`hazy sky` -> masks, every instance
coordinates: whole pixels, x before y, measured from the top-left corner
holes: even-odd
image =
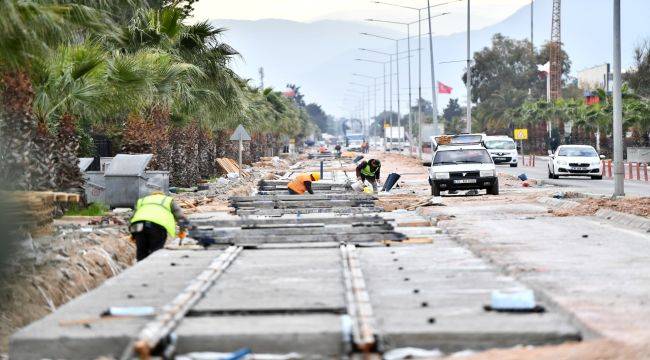
[[[282,19],[304,22],[309,22],[328,19],[345,20],[362,20],[366,18],[388,18],[392,20],[409,22],[417,18],[417,12],[374,3],[370,0],[200,0],[196,6],[195,20],[214,19],[226,19],[253,20],[269,18]],[[530,0],[475,0],[471,2],[473,16],[472,21],[472,29],[481,28],[503,20],[524,5],[530,4]],[[431,5],[449,2],[451,3],[432,10],[434,14],[442,11],[451,12],[454,16],[439,19],[436,33],[441,34],[463,31],[466,24],[458,19],[465,14],[466,4],[465,0],[432,0]],[[421,8],[426,6],[426,0],[383,0],[386,2]]]

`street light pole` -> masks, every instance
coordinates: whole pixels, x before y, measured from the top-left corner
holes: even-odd
[[[467,133],[472,133],[472,106],[471,83],[471,64],[470,35],[470,5],[471,1],[467,0],[467,74],[466,78],[467,98],[467,125],[466,129]]]
[[[613,0],[613,78],[614,82],[613,87],[613,123],[614,157],[614,197],[625,196],[624,187],[623,141],[622,110],[622,93],[621,86],[622,82],[621,75],[621,29],[620,0]]]
[[[438,135],[439,126],[438,121],[437,96],[436,89],[437,85],[435,77],[435,72],[433,48],[432,30],[431,13],[431,9],[430,0],[427,0],[428,23],[429,31],[429,41],[431,69],[432,93],[432,115],[433,119],[434,135]]]
[[[422,94],[422,74],[421,39],[422,35],[421,22],[421,13],[422,9],[418,9],[418,84],[418,135],[418,158],[422,158],[423,147],[422,146],[422,108],[421,104]]]

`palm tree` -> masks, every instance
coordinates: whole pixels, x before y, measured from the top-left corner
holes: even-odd
[[[3,137],[0,152],[2,159],[0,167],[0,182],[4,180],[4,185],[14,189],[28,189],[32,187],[31,174],[34,170],[32,166],[33,139],[37,125],[32,112],[34,93],[30,72],[33,60],[43,55],[53,46],[74,39],[78,34],[72,30],[82,28],[89,32],[105,31],[109,28],[100,13],[86,6],[75,4],[59,4],[55,2],[28,0],[5,0],[0,3],[0,32],[0,72],[3,84],[1,96],[3,108],[0,114],[0,133]]]

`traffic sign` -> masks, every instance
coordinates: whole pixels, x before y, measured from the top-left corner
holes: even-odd
[[[528,138],[528,129],[515,129],[514,132],[514,139],[517,140],[527,140]]]
[[[230,138],[231,141],[250,141],[251,137],[248,132],[244,129],[243,125],[240,124]]]

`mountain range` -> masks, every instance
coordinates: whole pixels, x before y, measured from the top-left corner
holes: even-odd
[[[365,32],[393,38],[405,38],[405,32],[394,31],[368,22],[359,22],[328,20],[306,23],[274,19],[263,19],[254,21],[213,19],[214,25],[228,29],[223,40],[243,54],[234,64],[235,72],[259,85],[259,68],[263,67],[265,72],[264,85],[283,90],[288,83],[300,85],[307,101],[321,104],[327,113],[348,117],[358,104],[358,99],[365,88],[350,82],[373,85],[373,80],[351,75],[355,73],[378,77],[377,106],[379,112],[383,109],[382,64],[355,61],[356,57],[387,62],[388,56],[358,50],[362,48],[394,53],[396,42],[362,35]],[[612,61],[612,0],[571,0],[562,3],[562,43],[572,62],[572,72]],[[460,60],[466,59],[466,33],[462,32],[443,36],[435,36],[436,29],[434,24],[433,36],[436,80],[454,88],[451,95],[438,95],[438,106],[441,110],[451,97],[465,98],[465,90],[461,78],[466,64]],[[624,69],[632,65],[634,47],[650,37],[650,0],[624,0],[622,6],[622,56]],[[490,44],[491,37],[496,33],[519,39],[530,38],[530,8],[525,6],[499,23],[471,31],[472,51],[477,51]],[[537,47],[550,39],[552,0],[536,0],[535,4],[534,23],[534,42]],[[428,38],[422,37],[422,74],[423,98],[431,100]],[[408,103],[407,53],[403,53],[400,65],[400,96],[403,113]],[[411,42],[413,103],[417,97],[418,41],[417,36]],[[406,52],[407,41],[401,41],[399,51]],[[417,27],[411,27],[411,36],[417,34]],[[370,107],[374,113],[374,96]],[[395,84],[393,98],[397,98]],[[429,33],[423,25],[423,33]]]

